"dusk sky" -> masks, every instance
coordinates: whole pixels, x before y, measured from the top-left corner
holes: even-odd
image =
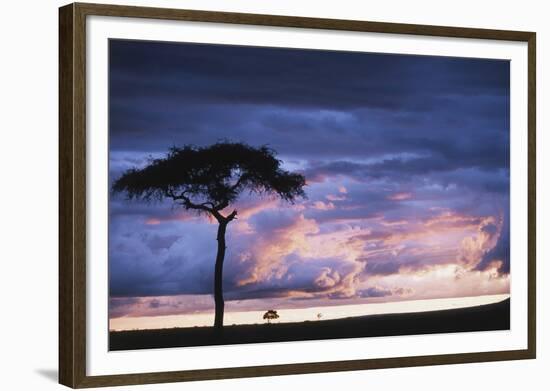
[[[224,272],[226,311],[311,307],[509,293],[509,61],[215,45],[110,40],[110,91],[109,95],[110,181],[116,179],[128,168],[145,166],[149,157],[162,157],[170,147],[187,145],[205,146],[224,140],[271,146],[287,170],[301,172],[306,178],[306,198],[292,205],[274,198],[245,195],[231,209],[238,209],[238,219],[229,224]],[[169,201],[148,204],[111,194],[109,231],[110,317],[174,315],[213,311],[213,282],[217,223],[193,212],[174,208]]]

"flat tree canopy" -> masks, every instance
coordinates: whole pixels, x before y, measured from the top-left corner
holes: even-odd
[[[245,190],[259,194],[275,194],[285,201],[292,202],[298,197],[305,197],[305,179],[301,174],[287,172],[281,168],[281,161],[275,157],[275,151],[266,146],[255,148],[242,143],[230,143],[220,142],[207,147],[186,146],[182,148],[172,147],[165,158],[153,159],[145,168],[129,170],[114,183],[113,188],[114,192],[125,192],[129,198],[138,198],[146,200],[168,198],[178,201],[187,209],[195,209],[207,211],[223,209],[236,200],[239,194]]]

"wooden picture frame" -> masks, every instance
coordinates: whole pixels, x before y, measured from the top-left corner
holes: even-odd
[[[535,133],[536,103],[536,33],[528,32],[389,23],[220,12],[75,3],[60,8],[59,13],[59,256],[59,383],[75,388],[125,385],[310,373],[359,370],[508,360],[531,359],[536,355],[536,261],[535,255],[536,225],[535,199],[536,195],[536,137]],[[528,209],[528,261],[527,316],[528,343],[526,349],[370,359],[280,364],[263,366],[239,367],[91,376],[87,373],[86,320],[87,264],[94,261],[86,257],[87,236],[86,231],[87,212],[86,173],[87,160],[86,153],[86,57],[87,19],[90,15],[177,21],[192,21],[231,24],[315,29],[488,40],[522,42],[528,44],[528,112],[528,186],[527,191]]]

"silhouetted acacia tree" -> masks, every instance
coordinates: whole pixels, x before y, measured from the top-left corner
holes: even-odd
[[[243,190],[260,195],[265,194],[275,195],[286,201],[293,203],[297,197],[305,197],[305,179],[302,175],[286,171],[281,168],[281,161],[275,157],[275,151],[265,146],[257,148],[241,143],[220,142],[207,147],[184,146],[183,148],[172,148],[164,158],[152,159],[146,167],[140,169],[134,168],[127,171],[113,183],[112,191],[125,193],[129,199],[155,200],[170,199],[176,204],[186,209],[213,216],[218,221],[217,243],[217,254],[215,264],[214,293],[215,305],[215,317],[214,326],[218,331],[223,328],[224,302],[222,288],[222,273],[226,247],[225,236],[227,225],[237,217],[237,210],[224,214],[223,210],[236,200]]]
[[[271,320],[274,320],[279,318],[280,317],[277,312],[278,311],[273,310],[269,310],[263,315],[263,319],[268,321],[268,324],[270,324]]]

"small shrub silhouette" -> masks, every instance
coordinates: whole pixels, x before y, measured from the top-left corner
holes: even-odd
[[[267,321],[269,325],[273,319],[274,320],[279,318],[279,316],[275,310],[269,310],[263,315],[263,319]]]

